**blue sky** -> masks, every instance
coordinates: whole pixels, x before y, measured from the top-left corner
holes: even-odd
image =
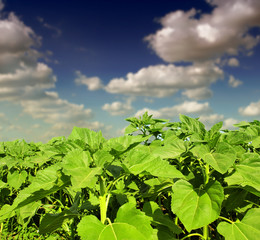
[[[0,141],[5,141],[23,138],[27,141],[46,141],[56,136],[67,136],[75,126],[99,130],[107,137],[122,135],[124,129],[128,124],[124,119],[128,117],[139,116],[146,111],[158,118],[165,118],[176,122],[180,113],[193,117],[198,117],[208,128],[218,121],[223,121],[223,127],[231,129],[233,124],[243,121],[260,120],[260,2],[256,0],[171,0],[158,1],[146,0],[138,1],[130,0],[66,1],[0,0]]]

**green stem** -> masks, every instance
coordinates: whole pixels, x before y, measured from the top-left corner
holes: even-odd
[[[107,208],[106,199],[105,182],[102,177],[99,178],[100,184],[100,197],[99,195],[100,208],[101,222],[104,224],[106,220],[106,216]]]
[[[219,218],[224,220],[232,224],[234,223],[230,220],[224,217],[220,216],[219,217]]]
[[[208,173],[210,173],[209,168],[209,164],[206,164],[205,167],[205,185],[209,182],[209,178],[210,174]]]
[[[182,238],[181,240],[183,240],[190,237],[194,236],[198,236],[203,239],[205,237],[198,233],[192,233],[194,234],[190,234]]]
[[[203,227],[203,238],[206,240],[210,239],[209,238],[209,231],[208,226],[209,225]]]

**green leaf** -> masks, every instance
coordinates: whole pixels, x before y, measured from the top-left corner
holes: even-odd
[[[129,224],[125,223],[114,223],[106,226],[99,236],[98,240],[142,240],[151,240],[147,238],[139,231],[133,226]]]
[[[98,150],[93,156],[94,161],[96,165],[96,166],[101,167],[103,167],[106,162],[108,164],[113,161],[113,157],[109,152],[102,149],[103,150]]]
[[[181,154],[186,152],[186,147],[184,141],[180,139],[176,138],[173,142],[169,142],[164,146],[158,146],[154,149],[152,150],[152,154],[155,156],[159,156],[162,158],[176,158],[180,156]]]
[[[236,153],[234,149],[228,144],[223,142],[221,142],[217,145],[216,150],[216,151],[212,153],[208,153],[204,155],[203,160],[209,164],[217,171],[223,174],[233,165],[236,159]]]
[[[241,161],[235,166],[236,170],[242,177],[244,181],[243,182],[243,186],[248,185],[253,187],[259,191],[260,191],[260,157],[258,154],[252,153],[245,153],[242,157]]]
[[[77,231],[82,240],[98,240],[101,233],[104,230],[105,226],[98,220],[96,216],[92,215],[88,215],[83,217],[77,226]]]
[[[150,135],[145,137],[139,135],[137,136],[123,136],[115,138],[112,138],[107,141],[106,145],[115,150],[118,152],[123,152],[130,148],[134,147],[135,146],[144,141],[145,141],[151,137]]]
[[[238,131],[231,131],[233,132],[229,132],[226,138],[227,142],[232,145],[237,145],[245,143],[247,143],[252,140],[252,137],[244,132]]]
[[[27,177],[27,172],[23,170],[23,171],[20,172],[16,171],[15,171],[12,173],[9,172],[7,176],[7,182],[9,185],[17,190],[20,188],[20,187],[25,181]]]
[[[166,227],[172,231],[174,233],[179,234],[182,232],[180,228],[176,225],[174,224],[173,219],[170,219],[168,215],[163,214],[162,210],[161,209],[156,202],[155,202],[149,201],[151,202],[146,202],[143,207],[143,211],[144,211],[146,215],[152,217],[153,221],[152,220],[153,225],[157,226],[161,225]]]
[[[71,209],[65,209],[61,212],[56,214],[52,214],[48,213],[45,215],[41,221],[39,229],[39,233],[41,234],[50,233],[61,227],[65,219],[71,219],[76,217],[79,215],[77,211],[80,199],[80,193],[78,192],[75,197],[73,205],[69,208]]]
[[[73,188],[83,188],[87,187],[92,188],[95,184],[97,180],[96,174],[97,175],[101,174],[102,171],[102,167],[91,168],[89,167],[92,162],[89,152],[86,152],[80,149],[75,149],[67,154],[64,158],[62,166],[63,166],[63,172],[67,175],[71,176],[71,180]]]
[[[70,179],[67,177],[59,173],[60,166],[56,165],[53,165],[45,169],[38,171],[36,177],[32,179],[32,183],[30,185],[19,192],[13,203],[10,207],[0,210],[0,221],[7,218],[9,214],[13,211],[33,202],[41,199],[47,196],[52,193],[56,192],[61,189],[62,189],[70,183]]]
[[[20,208],[16,211],[18,216],[18,222],[21,224],[25,224],[24,220],[28,221],[26,222],[28,223],[30,219],[34,216],[39,207],[42,205],[40,201],[35,201],[37,202],[33,202]]]
[[[84,128],[74,127],[71,133],[68,138],[73,140],[77,139],[81,140],[89,145],[92,150],[94,151],[98,150],[105,141],[106,141],[102,135],[101,131],[97,132],[91,130],[87,128]]]
[[[179,180],[172,186],[172,192],[173,190],[171,207],[173,212],[176,214],[189,232],[194,229],[200,228],[209,224],[217,219],[219,215],[221,208],[222,201],[224,200],[224,194],[223,189],[220,183],[216,181],[209,182],[204,189],[195,188],[188,182],[183,180]]]
[[[181,127],[183,131],[185,129],[187,130],[189,134],[197,133],[198,134],[202,137],[205,135],[205,131],[206,133],[205,127],[199,120],[180,114],[179,117],[181,121],[182,125]]]
[[[147,240],[150,239],[152,240],[153,238],[154,231],[150,224],[151,224],[151,218],[145,215],[145,213],[140,211],[141,210],[136,209],[135,204],[131,203],[126,203],[119,208],[115,222],[126,223],[127,223],[133,226],[140,232],[144,235]]]
[[[252,140],[252,146],[255,148],[260,148],[260,136],[257,137]]]
[[[169,164],[169,162],[158,157],[152,155],[145,149],[149,149],[149,147],[144,146],[137,149],[132,150],[129,154],[127,158],[128,162],[127,166],[129,171],[134,174],[139,174],[145,172],[147,172],[154,176],[169,178],[184,178],[184,177],[180,171],[175,168],[175,166]]]
[[[218,224],[217,228],[218,232],[222,235],[227,239],[232,240],[258,240],[260,235],[260,220],[259,222],[260,216],[260,210],[259,208],[255,208],[249,210],[244,217],[241,222],[239,221],[234,222],[231,224],[226,222],[222,222]]]
[[[131,124],[125,128],[125,134],[130,134],[136,131],[138,131],[138,129],[134,126]]]

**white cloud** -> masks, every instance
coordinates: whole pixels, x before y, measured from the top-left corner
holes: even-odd
[[[142,109],[138,111],[137,112],[135,115],[137,117],[142,115],[147,111],[149,112],[147,113],[154,116],[152,117],[159,118],[170,118],[178,116],[180,114],[203,114],[211,112],[211,110],[208,102],[203,103],[199,103],[195,101],[186,101],[181,104],[172,106],[173,107],[168,107],[162,108],[158,110],[155,110],[147,108]]]
[[[235,119],[231,118],[228,118],[224,120],[222,129],[227,129],[231,130],[236,128],[232,125],[239,123],[239,121]]]
[[[92,117],[92,110],[84,107],[84,105],[75,104],[60,98],[57,92],[48,90],[55,87],[56,78],[53,74],[52,69],[44,63],[39,62],[39,57],[45,56],[35,49],[41,45],[41,38],[35,34],[33,30],[27,26],[15,16],[12,12],[7,19],[0,19],[0,87],[0,101],[7,101],[21,105],[23,114],[27,114],[31,116],[35,119],[39,119],[50,125],[50,131],[46,130],[52,138],[60,130],[64,130],[65,127],[71,127],[66,130],[71,132],[73,126],[90,126],[91,128],[104,127],[102,123],[89,121]],[[23,128],[19,128],[24,134],[28,133]],[[96,88],[91,82],[90,87],[92,90]],[[38,125],[33,124],[32,127],[34,129],[38,128]],[[18,129],[11,126],[10,129],[13,130]],[[50,51],[46,53],[50,56]],[[65,131],[62,135],[66,135]]]
[[[160,98],[172,95],[181,89],[192,89],[206,87],[217,81],[219,79],[223,78],[223,71],[218,67],[212,63],[208,62],[203,64],[196,64],[189,66],[176,66],[172,64],[166,65],[158,65],[140,69],[137,73],[127,73],[126,79],[122,78],[116,78],[111,80],[105,88],[106,91],[110,93],[115,93],[156,97]]]
[[[159,20],[163,27],[155,33],[150,35],[145,38],[149,43],[152,48],[163,60],[168,62],[187,61],[203,61],[223,56],[225,54],[232,55],[236,55],[241,51],[250,52],[255,45],[259,42],[259,37],[254,37],[247,32],[251,27],[260,26],[260,4],[259,0],[230,0],[228,1],[218,0],[207,1],[215,7],[211,14],[202,14],[199,19],[194,16],[200,12],[193,9],[187,12],[179,10],[168,14]]]
[[[241,115],[248,116],[260,116],[260,100],[257,102],[251,102],[248,106],[239,108],[239,112]]]
[[[23,108],[23,112],[29,114],[36,119],[42,119],[48,123],[54,124],[58,122],[71,122],[76,123],[81,120],[87,120],[92,117],[92,113],[91,109],[84,109],[84,105],[80,105],[71,103],[66,100],[60,99],[56,92],[48,92],[46,91],[43,95],[38,97],[37,101],[33,100],[21,100],[21,104]]]
[[[229,59],[227,65],[228,63],[228,66],[234,67],[238,67],[240,64],[238,60],[239,59],[233,58],[231,58]]]
[[[101,79],[97,77],[88,77],[83,74],[79,71],[76,71],[77,78],[74,80],[77,85],[86,85],[88,88],[88,90],[92,91],[96,90],[104,88],[103,87],[103,85]]]
[[[125,103],[118,101],[116,101],[112,103],[111,104],[107,103],[102,106],[102,109],[108,112],[112,115],[114,116],[117,115],[128,115],[132,113],[133,111],[133,107],[131,105],[131,100],[130,100]]]
[[[243,84],[243,82],[239,80],[234,78],[234,76],[230,75],[229,80],[228,82],[231,87],[235,88],[242,84]]]
[[[210,129],[213,125],[219,122],[224,120],[224,115],[216,114],[212,114],[210,115],[203,115],[199,117],[199,121],[200,121],[205,125],[206,129]]]
[[[213,94],[211,90],[206,87],[201,87],[203,88],[190,89],[183,92],[181,93],[191,99],[198,100],[202,100],[206,99],[211,98]]]

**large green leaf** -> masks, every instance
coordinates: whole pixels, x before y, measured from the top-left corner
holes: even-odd
[[[73,205],[68,209],[64,209],[62,212],[54,214],[47,213],[42,219],[40,225],[39,230],[40,234],[50,233],[61,227],[64,221],[64,220],[69,219],[75,218],[75,217],[79,216],[77,209],[80,201],[80,193],[78,192],[75,197]]]
[[[78,188],[93,187],[95,184],[97,179],[96,175],[100,174],[102,172],[102,168],[100,167],[90,168],[90,164],[92,163],[92,159],[90,156],[89,152],[86,152],[80,149],[75,149],[67,154],[64,158],[62,166],[63,168],[63,172],[67,175],[71,176],[71,180],[73,188]]]
[[[198,136],[202,139],[205,134],[206,130],[205,131],[205,126],[199,120],[180,114],[179,117],[181,121],[182,125],[181,126],[182,130],[184,130],[188,131],[189,134],[198,134]]]
[[[47,196],[52,193],[56,192],[61,189],[62,189],[70,183],[70,179],[67,177],[59,173],[60,168],[57,164],[49,167],[43,170],[38,171],[36,177],[32,179],[32,183],[26,188],[25,188],[19,192],[17,197],[14,200],[13,204],[10,206],[0,210],[0,221],[9,217],[10,214],[12,214],[12,211],[20,208],[35,201],[39,200]]]
[[[98,132],[93,131],[87,128],[84,128],[74,127],[68,139],[76,140],[77,139],[81,140],[86,143],[90,146],[91,150],[95,151],[98,150],[105,141],[105,140],[100,131]]]
[[[129,224],[125,223],[114,223],[106,226],[99,236],[98,240],[142,240],[151,240],[147,238],[139,231],[133,226]],[[156,238],[155,238],[152,240],[156,240]]]
[[[150,224],[152,219],[136,208],[134,203],[127,203],[125,204],[119,208],[115,222],[118,223],[118,222],[123,223],[127,223],[133,226],[140,232],[144,235],[147,240],[153,239],[154,231]]]
[[[172,186],[172,192],[173,190],[171,207],[173,212],[177,215],[188,231],[202,227],[209,224],[217,219],[219,215],[221,209],[221,205],[224,198],[224,194],[223,189],[220,183],[216,181],[209,182],[204,189],[195,188],[188,182],[183,180],[179,180]]]
[[[234,149],[228,144],[224,142],[220,142],[218,145],[217,144],[216,151],[212,153],[206,153],[203,158],[203,160],[209,164],[217,171],[223,174],[233,165],[236,159],[236,153]]]
[[[88,215],[83,217],[77,226],[77,231],[82,240],[98,240],[100,234],[105,227],[97,218],[96,216],[92,215]]]
[[[185,143],[183,140],[176,138],[173,142],[167,141],[167,144],[164,146],[159,146],[152,150],[152,154],[155,156],[159,156],[162,158],[176,158],[180,156],[181,154],[186,152],[186,148]]]
[[[244,132],[238,131],[232,131],[231,133],[230,131],[226,137],[226,141],[230,144],[235,145],[246,143],[247,143],[252,140],[252,137]]]
[[[112,138],[107,141],[106,145],[110,148],[118,152],[123,152],[128,149],[133,147],[146,140],[150,138],[151,137],[150,135],[145,137],[141,136],[142,135],[139,135],[135,136],[123,136],[115,138]]]
[[[177,226],[169,216],[164,214],[161,209],[156,202],[150,201],[151,202],[146,202],[143,207],[143,211],[144,211],[146,215],[152,217],[153,220],[152,221],[153,225],[158,226],[164,226],[166,227],[174,233],[179,234],[181,233],[181,229]]]
[[[12,172],[14,173],[9,172],[7,176],[7,182],[9,185],[17,190],[20,188],[20,187],[25,181],[27,177],[27,172],[24,170],[20,172],[16,171]]]
[[[258,154],[254,153],[246,153],[242,155],[242,159],[241,160],[235,167],[237,171],[242,177],[244,181],[243,180],[243,185],[248,185],[253,187],[259,191],[260,191],[260,157]]]
[[[154,176],[169,178],[184,178],[184,177],[180,171],[175,168],[175,166],[169,164],[169,162],[165,160],[163,160],[159,157],[153,155],[146,151],[147,147],[149,150],[149,147],[143,146],[130,152],[127,159],[128,160],[128,164],[126,163],[127,166],[129,171],[134,174],[139,174],[145,172],[147,172]]]
[[[260,220],[259,222],[260,216],[260,210],[259,208],[255,208],[249,210],[244,217],[241,222],[238,219],[237,221],[232,223],[232,224],[226,222],[222,222],[218,224],[217,229],[219,233],[229,240],[258,240],[260,235]]]

